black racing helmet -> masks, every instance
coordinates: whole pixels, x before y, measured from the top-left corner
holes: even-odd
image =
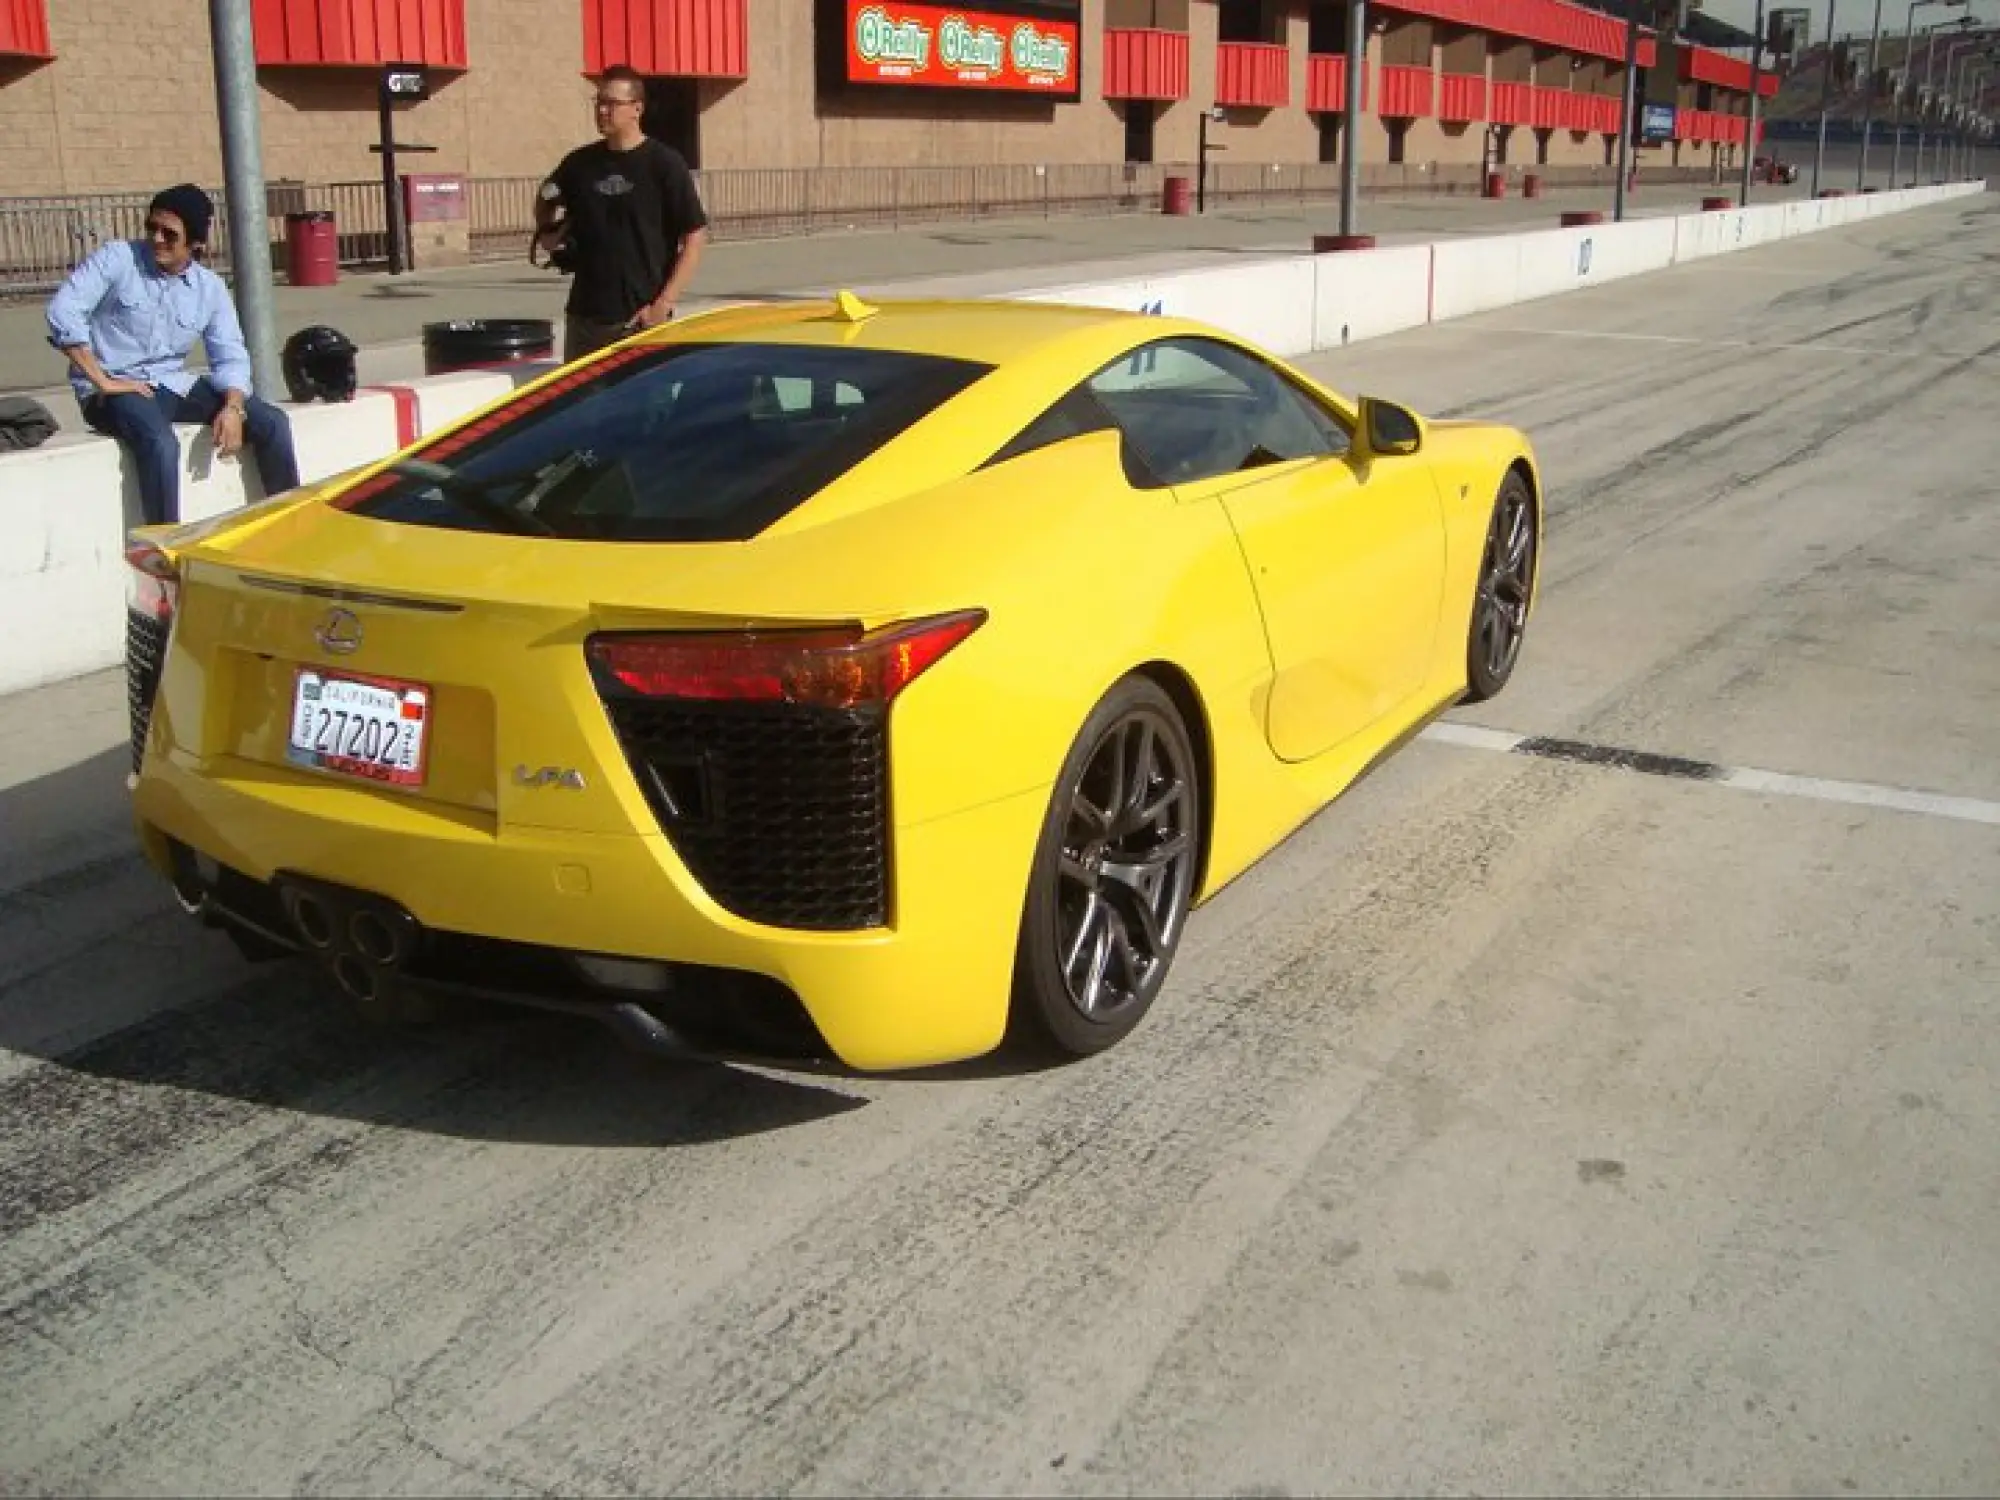
[[[287,341],[282,352],[283,375],[292,402],[305,403],[318,399],[330,402],[345,402],[354,399],[358,384],[356,362],[357,346],[337,330],[323,325],[313,325],[295,332]]]

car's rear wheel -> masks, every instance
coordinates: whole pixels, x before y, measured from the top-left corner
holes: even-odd
[[[1015,967],[1013,1030],[1016,1040],[1044,1053],[1075,1057],[1103,1051],[1130,1033],[1146,1015],[1165,981],[1190,910],[1199,855],[1201,786],[1190,736],[1171,697],[1150,679],[1134,676],[1119,683],[1090,714],[1062,767],[1044,823],[1031,873]]]
[[[1533,493],[1519,472],[1510,470],[1498,490],[1480,567],[1468,639],[1466,701],[1476,702],[1493,697],[1505,687],[1514,672],[1524,638],[1539,558],[1539,530]]]

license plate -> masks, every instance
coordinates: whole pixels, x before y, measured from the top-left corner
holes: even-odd
[[[291,762],[398,786],[420,786],[425,778],[431,693],[422,685],[375,678],[355,678],[302,668],[296,678],[288,750]]]

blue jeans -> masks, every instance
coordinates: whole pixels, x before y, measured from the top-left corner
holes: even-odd
[[[158,385],[150,397],[134,394],[94,395],[80,407],[82,416],[94,430],[118,440],[132,456],[136,466],[143,513],[147,524],[170,524],[179,522],[180,453],[174,423],[210,425],[223,406],[223,393],[206,377],[197,380],[185,397]],[[244,443],[254,456],[266,498],[297,487],[300,483],[288,415],[277,407],[252,395],[245,400]]]

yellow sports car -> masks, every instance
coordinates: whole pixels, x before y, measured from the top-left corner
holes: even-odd
[[[253,959],[300,953],[366,1011],[420,1017],[443,995],[510,1001],[595,1016],[648,1050],[690,1056],[830,1060],[857,1070],[903,1069],[978,1056],[1014,1037],[1064,1057],[1093,1053],[1129,1034],[1159,997],[1191,909],[1250,866],[1443,706],[1497,692],[1513,673],[1536,588],[1543,507],[1536,459],[1521,433],[1340,396],[1243,341],[1198,323],[1101,309],[991,301],[865,303],[845,292],[824,302],[740,307],[663,326],[555,371],[392,458],[209,522],[132,533],[129,626],[136,827],[188,911],[229,932]]]

